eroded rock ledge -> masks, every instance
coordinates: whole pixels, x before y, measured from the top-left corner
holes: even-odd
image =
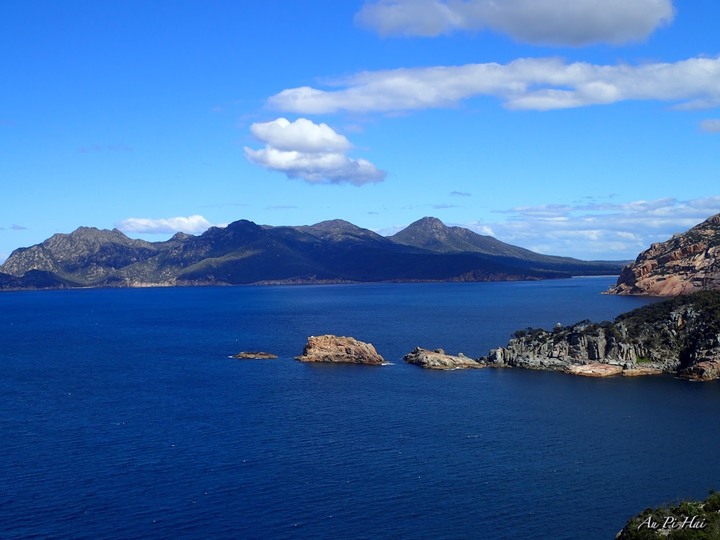
[[[372,344],[359,341],[351,337],[328,335],[310,336],[304,348],[303,354],[295,358],[303,362],[315,362],[348,363],[374,365],[381,365],[385,363],[384,358],[377,352]]]
[[[485,367],[485,364],[474,359],[468,357],[461,353],[456,356],[446,354],[443,349],[429,350],[417,347],[413,351],[404,356],[404,360],[408,363],[418,365],[424,368],[442,370],[449,370],[475,368],[480,368]]]

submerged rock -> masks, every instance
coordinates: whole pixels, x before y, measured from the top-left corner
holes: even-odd
[[[354,364],[381,365],[385,363],[384,358],[377,352],[372,344],[359,341],[351,337],[328,335],[321,336],[310,336],[304,348],[303,354],[295,358],[298,360],[304,362],[356,363]]]
[[[404,356],[404,360],[408,363],[418,365],[427,369],[452,370],[457,369],[480,368],[485,367],[484,364],[474,359],[467,357],[461,353],[456,356],[446,354],[442,349],[437,349],[433,351],[417,347],[413,351]]]

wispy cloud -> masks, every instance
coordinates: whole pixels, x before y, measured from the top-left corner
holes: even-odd
[[[700,122],[700,126],[703,131],[710,133],[716,133],[720,132],[720,119],[707,119]]]
[[[312,184],[345,183],[360,185],[383,181],[386,174],[367,160],[350,158],[345,153],[353,147],[346,137],[334,131],[331,127],[324,123],[318,124],[302,117],[292,123],[283,117],[270,122],[252,124],[251,131],[256,138],[265,144],[264,148],[257,150],[245,147],[245,155],[251,162],[271,170],[285,173],[290,178],[301,178]]]
[[[490,222],[478,222],[466,225],[477,232],[492,234],[501,240],[543,253],[558,255],[570,255],[582,258],[633,259],[652,243],[666,240],[676,233],[682,232],[720,212],[720,196],[682,201],[672,198],[622,203],[606,202],[595,202],[573,205],[548,205],[516,207],[496,213],[506,217]]]
[[[488,29],[507,34],[516,40],[529,43],[578,46],[596,43],[624,43],[644,39],[659,27],[672,21],[674,12],[671,0],[580,0],[422,0],[377,0],[366,2],[356,16],[356,23],[386,36],[418,36],[431,37],[458,31],[475,31]]]
[[[452,191],[451,193],[450,191],[450,196],[457,197],[471,197],[471,193],[465,192],[456,191]]]
[[[120,230],[126,233],[167,234],[182,232],[193,234],[197,234],[203,232],[213,225],[201,215],[193,215],[188,217],[154,218],[137,218],[133,217],[125,219],[115,225]]]
[[[643,100],[669,102],[686,109],[720,106],[720,58],[696,57],[672,63],[662,63],[603,65],[580,62],[566,63],[560,58],[524,58],[505,64],[492,63],[410,68],[359,73],[330,83],[338,89],[324,90],[308,87],[286,89],[268,99],[268,105],[279,110],[303,114],[317,114],[341,112],[392,112],[455,107],[463,101],[477,96],[493,96],[499,98],[508,109],[541,110],[561,109],[613,103],[630,100]]]

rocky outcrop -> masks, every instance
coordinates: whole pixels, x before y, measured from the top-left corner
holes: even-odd
[[[461,353],[456,356],[446,354],[443,349],[429,350],[417,347],[413,351],[404,356],[404,360],[408,363],[418,365],[424,368],[442,370],[449,370],[475,368],[481,368],[486,366],[477,360],[467,357]]]
[[[679,371],[679,377],[694,380],[714,380],[720,378],[720,359],[712,360],[701,361]],[[720,356],[716,350],[715,358],[720,358]]]
[[[495,366],[521,367],[527,369],[553,370],[579,374],[591,373],[590,369],[576,369],[580,366],[591,366],[599,363],[618,367],[620,372],[625,367],[634,367],[647,351],[637,344],[621,340],[622,331],[608,323],[598,325],[586,320],[568,327],[557,327],[552,331],[537,329],[531,329],[515,332],[514,336],[506,346],[491,350],[487,358],[488,363]]]
[[[650,248],[639,255],[634,263],[623,269],[615,286],[608,291],[612,294],[670,296],[695,292],[701,290],[711,290],[720,289],[720,213],[708,219],[684,233],[676,235],[666,242],[652,244]]]
[[[618,375],[623,372],[623,367],[616,365],[606,364],[598,362],[593,362],[593,363],[582,365],[570,365],[567,370],[568,373],[576,375],[592,377],[604,377]]]
[[[540,329],[529,329],[516,332],[506,346],[491,350],[486,358],[480,359],[491,366],[561,371],[578,375],[601,376],[620,374],[631,376],[671,373],[687,379],[710,380],[720,378],[720,291],[706,291],[676,298],[643,307],[617,317],[614,322],[595,323],[584,321],[571,326],[558,326],[551,331]]]
[[[276,359],[279,357],[271,353],[258,351],[243,351],[231,356],[232,358],[239,359]]]
[[[384,358],[377,352],[372,344],[359,341],[354,338],[330,335],[310,336],[304,348],[303,354],[295,358],[303,362],[315,362],[348,363],[374,365],[381,365],[385,363]]]

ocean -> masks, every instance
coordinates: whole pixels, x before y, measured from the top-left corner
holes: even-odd
[[[669,377],[593,379],[548,372],[491,369],[439,372],[404,364],[401,357],[418,345],[477,357],[506,342],[514,330],[589,319],[602,321],[654,300],[602,295],[615,278],[599,277],[539,282],[387,284],[28,291],[0,293],[0,486],[0,538],[424,539],[609,539],[629,518],[645,508],[681,498],[704,498],[710,488],[720,489],[719,383],[694,383]],[[390,366],[314,365],[295,361],[309,335],[343,334],[373,343]],[[250,349],[278,354],[278,360],[236,360],[229,356]]]

